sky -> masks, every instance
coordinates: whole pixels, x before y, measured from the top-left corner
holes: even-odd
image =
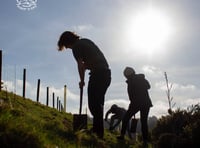
[[[164,74],[166,71],[170,85],[172,85],[171,91],[172,103],[175,104],[173,109],[186,109],[189,105],[200,103],[200,85],[199,81],[200,71],[200,62],[199,58],[200,52],[200,0],[61,0],[57,1],[53,0],[34,0],[36,7],[28,9],[19,4],[20,0],[1,0],[0,5],[0,48],[3,53],[3,63],[2,78],[4,82],[4,89],[22,95],[22,91],[23,69],[26,69],[26,97],[36,101],[37,80],[41,79],[40,98],[40,102],[45,105],[46,99],[46,87],[49,87],[50,97],[50,107],[52,104],[52,92],[63,101],[63,91],[64,85],[67,85],[67,103],[66,108],[67,112],[75,113],[79,113],[79,78],[76,61],[73,57],[70,49],[60,52],[57,51],[57,42],[61,33],[67,30],[72,31],[84,38],[91,39],[101,50],[108,61],[112,74],[112,80],[105,97],[104,112],[108,110],[112,104],[116,104],[127,109],[129,102],[127,91],[127,86],[123,71],[126,66],[130,66],[134,68],[137,73],[143,73],[152,86],[149,92],[153,105],[148,116],[155,116],[160,117],[167,114],[168,102],[166,92],[167,89]],[[84,87],[83,108],[83,113],[86,113],[87,103],[87,85]],[[88,72],[87,70],[85,80],[87,84],[88,78]],[[90,115],[89,109],[87,112]]]

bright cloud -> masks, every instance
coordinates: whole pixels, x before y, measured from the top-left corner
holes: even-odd
[[[91,24],[87,24],[89,25],[81,25],[73,26],[72,29],[77,32],[85,32],[89,31],[94,28]]]
[[[146,65],[142,67],[142,69],[145,73],[153,76],[159,74],[160,75],[164,73],[158,68],[154,66]]]

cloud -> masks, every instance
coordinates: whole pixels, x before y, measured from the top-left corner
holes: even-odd
[[[197,87],[195,85],[191,84],[183,84],[173,83],[172,86],[172,88],[170,92],[171,97],[173,97],[172,104],[174,103],[176,104],[174,108],[174,109],[179,108],[183,109],[189,106],[189,105],[196,104],[199,102],[200,102],[199,95],[200,97],[200,94]],[[167,98],[166,90],[167,92],[166,83],[164,81],[160,81],[155,84],[155,88],[153,89],[162,90],[164,93],[165,91],[165,96],[159,96],[166,99],[166,103],[167,101],[168,103]],[[158,98],[155,100],[159,100],[159,97]]]
[[[142,69],[145,73],[153,76],[154,75],[158,75],[156,74],[162,75],[163,74],[163,70],[162,72],[161,69],[154,66],[148,65],[144,65],[142,68]]]
[[[168,106],[167,102],[161,101],[162,100],[154,102],[153,106],[150,110],[150,114],[155,115],[158,117],[162,117],[160,116],[165,115],[167,114]]]
[[[172,85],[171,91],[176,92],[184,93],[186,92],[197,91],[197,87],[195,85],[191,84],[184,84],[186,85],[175,83],[170,83],[169,81],[169,86]],[[167,90],[167,86],[165,81],[160,81],[155,83],[155,88],[161,90]]]
[[[106,101],[105,102],[105,107],[108,108],[112,106],[114,104],[115,104],[121,107],[127,108],[129,103],[129,100],[119,99],[114,99]]]
[[[189,84],[183,85],[175,83],[172,88],[173,88],[172,95],[174,99],[173,102],[177,104],[176,105],[173,109],[179,108],[180,107],[182,109],[186,109],[189,105],[196,104],[200,101],[200,97],[199,99],[197,91],[198,92],[197,88],[193,85]],[[167,98],[165,91],[166,89],[166,85],[164,81],[160,81],[155,84],[155,86],[152,91],[156,91],[158,93],[154,93],[153,98],[152,96],[153,106],[150,111],[150,116],[153,115],[159,117],[167,114],[168,107],[168,103]],[[79,107],[79,94],[77,94],[73,93],[70,89],[67,89],[67,112],[76,113],[78,113]],[[105,101],[104,112],[105,113],[113,104],[117,104],[118,106],[123,107],[127,110],[129,103],[130,103],[128,99],[121,99],[122,96],[118,96],[121,98],[117,98],[117,94],[115,99],[109,99]],[[17,79],[16,82],[12,81],[4,81],[4,86],[6,86],[7,90],[11,92],[15,92],[19,95],[22,95],[23,80]],[[53,87],[49,87],[49,95],[50,93],[49,99],[50,97],[49,105],[52,106],[52,94],[54,91],[56,98],[60,97],[62,104],[63,102],[64,88],[58,88],[51,86]],[[36,94],[37,90],[36,86],[30,83],[31,82],[26,82],[26,97],[31,99],[36,102]],[[46,86],[43,84],[41,84],[40,91],[40,101],[42,104],[46,104]],[[84,95],[83,112],[83,113],[87,113],[90,117],[91,115],[89,111],[88,111],[86,95]],[[184,93],[188,91],[188,94]]]
[[[95,28],[90,24],[85,24],[87,25],[82,25],[72,26],[72,29],[78,32],[85,32],[89,31],[93,28]]]
[[[183,85],[177,84],[173,84],[173,88],[178,91],[194,91],[196,88],[194,85],[190,84]]]

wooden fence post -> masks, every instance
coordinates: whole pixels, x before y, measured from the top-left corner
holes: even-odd
[[[53,107],[54,109],[55,99],[55,94],[54,91],[52,96],[53,98]]]
[[[58,107],[59,105],[59,97],[57,97],[57,110],[60,108]]]
[[[38,79],[37,90],[37,99],[36,97],[37,102],[39,102],[39,98],[40,88],[40,79]]]
[[[66,97],[67,93],[67,87],[68,86],[64,85],[64,112],[66,112],[66,103],[67,95]]]
[[[61,111],[61,103],[59,99],[59,111]]]
[[[49,87],[47,87],[47,94],[46,98],[47,96],[46,100],[47,98],[46,102],[46,106],[48,106],[49,98]]]
[[[25,91],[26,87],[26,69],[23,69],[23,98],[25,98],[25,93],[26,89]]]
[[[61,105],[61,111],[64,112],[64,108],[62,102]]]

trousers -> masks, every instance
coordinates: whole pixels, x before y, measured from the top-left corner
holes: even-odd
[[[135,105],[130,104],[128,109],[122,121],[122,125],[121,134],[123,137],[125,134],[128,123],[132,116],[136,114],[139,110],[140,112],[141,123],[142,133],[143,141],[145,141],[145,143],[148,139],[148,125],[147,120],[148,122],[148,116],[150,108],[151,107],[137,108],[133,106]]]
[[[108,69],[103,69],[99,70],[91,71],[88,84],[88,103],[89,109],[93,117],[93,132],[96,133],[99,138],[103,138],[104,134],[104,126],[103,119],[104,107],[105,95],[108,87],[109,87],[111,80],[111,71]]]

